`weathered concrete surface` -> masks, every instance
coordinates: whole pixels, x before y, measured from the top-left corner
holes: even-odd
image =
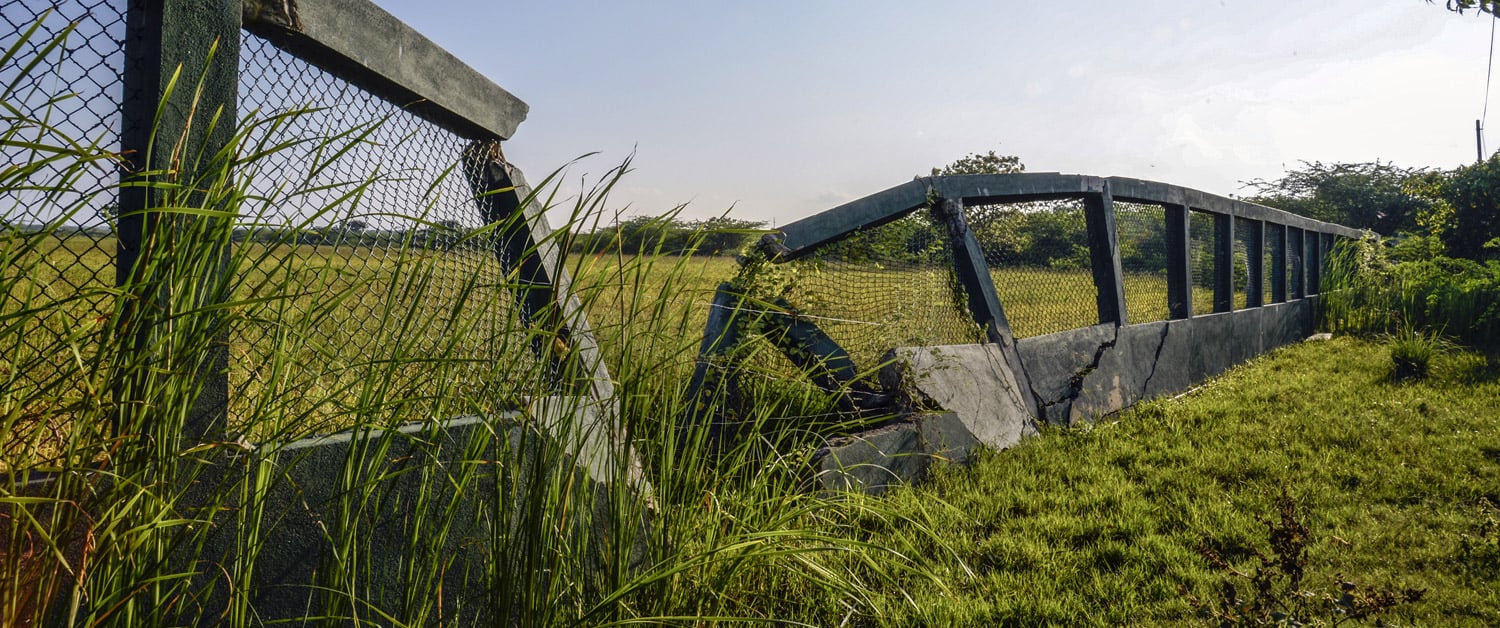
[[[1063,425],[1093,420],[1150,398],[1181,393],[1257,355],[1305,339],[1312,331],[1312,301],[1306,300],[1178,320],[1124,326],[1100,325],[1016,341],[1042,417],[1030,417],[1017,385],[997,346],[992,344],[900,348],[887,355],[888,366],[879,374],[884,388],[906,393],[912,410],[943,410],[934,414],[916,414],[900,422],[830,442],[814,462],[823,489],[881,492],[890,486],[919,479],[934,459],[964,462],[975,447],[1005,448],[1037,432],[1037,419]]]
[[[966,462],[970,452],[980,444],[954,413],[919,413],[908,417],[899,422],[851,436],[834,439],[814,456],[813,466],[817,482],[825,491],[852,490],[878,494],[892,487],[913,482],[921,478],[935,461],[958,463]]]
[[[1004,449],[1037,432],[1025,397],[1030,392],[1021,389],[999,346],[992,344],[975,344],[926,347],[898,348],[887,354],[880,378],[884,389],[904,392],[918,409],[951,411],[977,441],[995,449]]]
[[[244,0],[242,18],[246,29],[303,57],[321,68],[399,105],[406,105],[437,123],[468,137],[509,139],[528,113],[529,106],[400,20],[366,0]]]
[[[1312,332],[1312,301],[1301,301],[1177,320],[1116,327],[1101,325],[1016,341],[1045,421],[1062,424],[1086,421],[1129,407],[1144,399],[1179,393],[1269,350],[1304,339]]]
[[[1112,325],[1098,325],[1042,336],[1017,340],[1017,348],[1037,399],[1040,420],[1066,425],[1072,413],[1072,405],[1079,395],[1086,377],[1096,371],[1100,362],[1116,344],[1118,327]]]
[[[416,600],[440,594],[445,617],[480,625],[498,623],[506,603],[490,591],[498,564],[522,564],[524,557],[509,555],[527,548],[528,504],[563,489],[578,495],[579,514],[567,519],[574,535],[589,539],[586,560],[612,562],[625,551],[634,562],[644,555],[645,533],[621,539],[618,530],[645,530],[646,521],[620,526],[611,519],[613,491],[599,480],[620,477],[608,453],[586,451],[598,443],[568,446],[534,427],[543,417],[514,414],[498,417],[469,417],[390,430],[347,432],[262,448],[225,461],[199,476],[197,489],[211,495],[241,494],[261,505],[253,509],[242,501],[208,514],[215,524],[202,546],[186,555],[191,569],[201,575],[195,596],[205,620],[213,623],[228,606],[230,593],[250,605],[259,621],[292,620],[322,613],[372,615],[370,608],[349,606],[349,593],[398,618]],[[562,404],[555,399],[539,406],[541,412],[562,412]],[[235,492],[236,483],[244,487],[262,486],[260,494]],[[240,573],[240,581],[228,582],[231,573]]]

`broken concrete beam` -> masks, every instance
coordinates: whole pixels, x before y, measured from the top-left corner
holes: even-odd
[[[821,489],[833,491],[852,490],[878,494],[892,487],[914,482],[922,478],[934,462],[965,463],[972,451],[981,445],[953,412],[912,414],[898,422],[858,434],[834,439],[815,455],[813,465]]]
[[[1035,419],[1028,408],[1026,396],[1031,392],[1020,387],[998,344],[974,344],[927,347],[905,347],[892,350],[886,357],[879,379],[886,390],[903,392],[918,409],[941,410],[954,413],[978,442],[998,450],[1012,446],[1024,437],[1036,434]]]
[[[1072,406],[1079,395],[1084,379],[1098,369],[1100,362],[1116,342],[1118,327],[1112,324],[1104,324],[1018,340],[1017,349],[1037,399],[1040,420],[1063,425],[1069,424],[1073,415]]]

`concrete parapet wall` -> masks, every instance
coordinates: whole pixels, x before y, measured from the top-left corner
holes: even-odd
[[[964,462],[977,446],[1004,449],[1038,433],[1038,422],[1069,426],[1123,410],[1142,400],[1184,392],[1256,356],[1306,338],[1313,332],[1315,298],[1184,319],[1121,326],[1099,325],[1016,341],[1030,390],[1018,391],[1017,378],[995,344],[898,348],[888,355],[889,365],[880,373],[884,387],[904,391],[912,416],[879,428],[831,441],[814,463],[821,488],[881,492],[892,486],[919,479],[935,461]],[[1031,416],[1021,398],[1022,393],[1034,395],[1039,416]]]
[[[1302,340],[1313,332],[1313,299],[1304,300],[1197,317],[1124,326],[1101,325],[1017,340],[1017,347],[1037,400],[1042,420],[1056,424],[1072,424],[1122,410],[1144,399],[1183,392],[1232,367],[1272,349]]]
[[[260,621],[292,620],[331,611],[371,615],[370,607],[394,612],[411,603],[411,595],[440,596],[445,615],[468,623],[497,621],[494,580],[497,558],[530,547],[525,535],[536,533],[528,509],[547,502],[545,494],[572,494],[578,512],[565,519],[589,549],[588,560],[603,561],[625,549],[635,561],[644,553],[644,534],[624,539],[616,531],[609,480],[624,475],[639,483],[639,468],[615,455],[626,449],[601,443],[605,435],[549,435],[544,417],[525,412],[491,417],[471,416],[386,430],[366,429],[265,446],[218,462],[200,473],[193,490],[216,510],[202,515],[214,524],[200,546],[185,553],[183,559],[198,576],[197,597],[209,620],[226,611],[231,595],[249,605]],[[598,408],[587,405],[566,407],[557,398],[537,407],[554,414],[573,413],[572,426],[599,422]],[[210,496],[240,495],[236,503],[214,503]],[[238,582],[229,582],[230,573],[242,573]],[[350,594],[363,601],[350,607]]]

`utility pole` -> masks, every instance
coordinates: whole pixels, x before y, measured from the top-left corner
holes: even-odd
[[[1477,153],[1476,163],[1482,163],[1484,159],[1482,128],[1481,120],[1476,120],[1475,128],[1476,138],[1476,155]]]

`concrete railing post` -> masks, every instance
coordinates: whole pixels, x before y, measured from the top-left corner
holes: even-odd
[[[1014,337],[994,285],[983,251],[965,217],[963,201],[956,199],[938,198],[935,207],[947,227],[952,250],[956,279],[966,292],[969,308],[975,322],[983,328],[987,340],[1000,346],[1001,352],[1016,378],[1021,390],[1031,390],[1027,376],[1016,349]],[[1028,409],[1032,416],[1039,416],[1035,398],[1029,394],[1024,396]]]
[[[1173,319],[1184,319],[1192,317],[1192,290],[1190,239],[1190,209],[1183,205],[1167,205],[1165,209],[1166,223],[1165,237],[1167,250],[1167,263],[1169,316]]]
[[[203,224],[193,225],[193,218],[152,210],[163,206],[165,187],[151,184],[165,180],[172,184],[195,184],[199,169],[228,165],[208,163],[232,140],[236,118],[241,8],[238,0],[129,0],[127,7],[122,109],[121,148],[129,163],[121,177],[127,185],[120,189],[117,250],[117,284],[134,292],[119,320],[122,356],[144,356],[157,349],[153,339],[164,333],[162,325],[173,314],[165,299],[170,270],[153,261],[154,256],[168,255],[172,232],[191,226],[203,234]],[[198,394],[185,424],[184,442],[210,437],[223,429],[228,403],[227,335],[203,356],[198,356]],[[116,393],[123,413],[144,411],[141,381],[118,382]],[[226,242],[212,249],[222,262],[203,266],[222,269],[230,251]],[[139,424],[143,417],[120,414],[116,428]],[[180,296],[176,308],[196,309],[208,303],[183,303]],[[205,289],[217,278],[210,276],[194,278]],[[184,202],[211,202],[199,193]],[[192,290],[196,298],[205,298],[211,290]],[[193,356],[174,356],[174,360],[194,360]]]
[[[1322,234],[1315,232],[1308,232],[1306,239],[1307,251],[1305,258],[1307,262],[1308,286],[1307,294],[1317,294],[1322,291],[1321,284],[1323,263]]]
[[[1123,267],[1119,250],[1113,199],[1107,182],[1101,193],[1085,197],[1086,219],[1092,271],[1097,293],[1098,318],[1101,324],[1127,325],[1128,321],[1123,280]]]

